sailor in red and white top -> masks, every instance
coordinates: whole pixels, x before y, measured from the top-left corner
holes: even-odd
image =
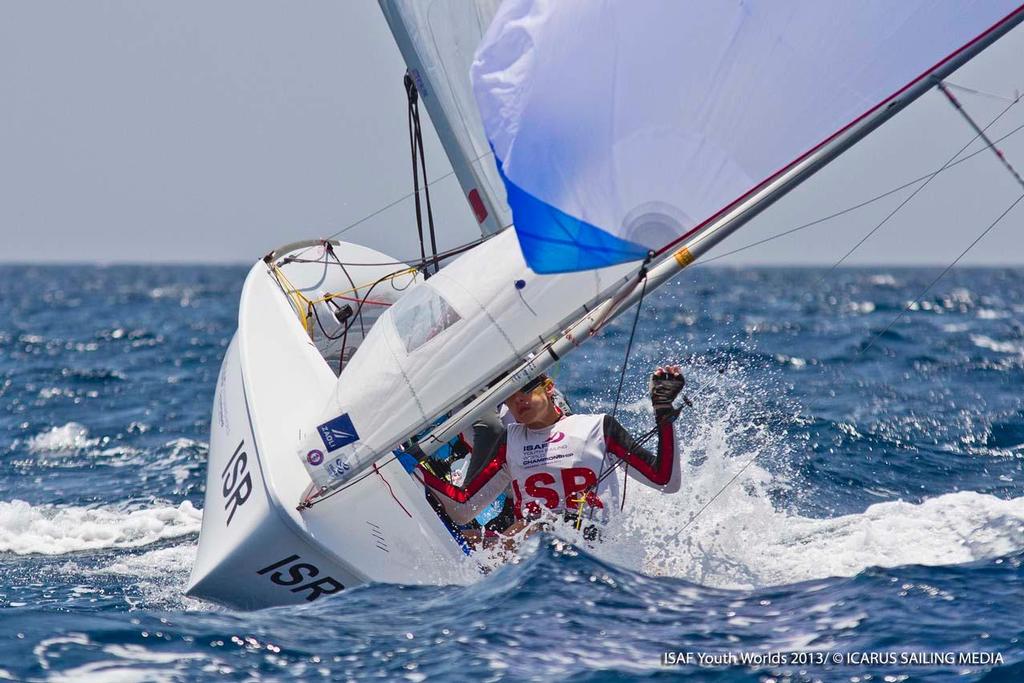
[[[540,518],[548,513],[607,524],[610,513],[620,507],[620,484],[612,470],[616,460],[622,460],[629,477],[665,493],[676,493],[680,487],[680,469],[672,422],[679,415],[672,402],[685,386],[680,366],[670,365],[656,368],[651,377],[651,397],[656,421],[657,447],[653,453],[644,448],[614,417],[604,414],[563,414],[553,399],[555,388],[550,378],[541,375],[508,398],[506,404],[516,422],[508,425],[488,456],[482,459],[486,464],[471,471],[463,487],[458,487],[435,476],[424,468],[417,470],[417,476],[434,491],[450,517],[459,525],[469,522],[511,485],[516,517],[524,522]],[[513,525],[511,532],[520,529],[523,525]]]

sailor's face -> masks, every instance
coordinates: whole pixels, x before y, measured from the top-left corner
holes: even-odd
[[[552,400],[551,395],[552,389],[548,389],[542,384],[531,391],[525,392],[517,392],[508,398],[505,403],[513,417],[518,423],[527,424],[535,422],[543,416],[550,409]]]

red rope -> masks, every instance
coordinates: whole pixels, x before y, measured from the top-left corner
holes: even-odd
[[[390,483],[383,477],[375,462],[373,466],[374,471],[378,474],[387,487],[392,497],[395,501],[402,509],[406,513],[408,517],[412,518],[412,516],[409,512],[397,497],[394,493]]]

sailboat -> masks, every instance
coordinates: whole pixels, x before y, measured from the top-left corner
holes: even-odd
[[[369,582],[442,583],[469,581],[480,569],[473,552],[414,475],[417,461],[451,443],[478,417],[599,332],[609,321],[694,261],[1024,20],[1024,7],[1005,0],[957,3],[922,0],[907,2],[552,2],[521,0],[472,4],[461,0],[379,0],[382,8],[485,239],[435,271],[423,264],[404,264],[365,246],[327,240],[300,242],[272,251],[251,268],[241,295],[238,329],[225,354],[214,398],[204,518],[188,594],[239,609],[308,602]]]

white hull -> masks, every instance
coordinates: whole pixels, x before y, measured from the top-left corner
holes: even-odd
[[[255,608],[312,601],[370,581],[410,584],[455,582],[474,571],[471,561],[426,501],[423,489],[394,458],[382,458],[378,470],[301,514],[295,507],[311,481],[297,454],[300,433],[323,409],[336,385],[336,377],[301,326],[293,307],[262,260],[251,269],[242,293],[238,330],[223,361],[214,401],[203,525],[187,594],[236,608]],[[289,264],[288,277],[300,289],[324,284],[326,270],[322,264]],[[368,260],[389,260],[378,253]]]

